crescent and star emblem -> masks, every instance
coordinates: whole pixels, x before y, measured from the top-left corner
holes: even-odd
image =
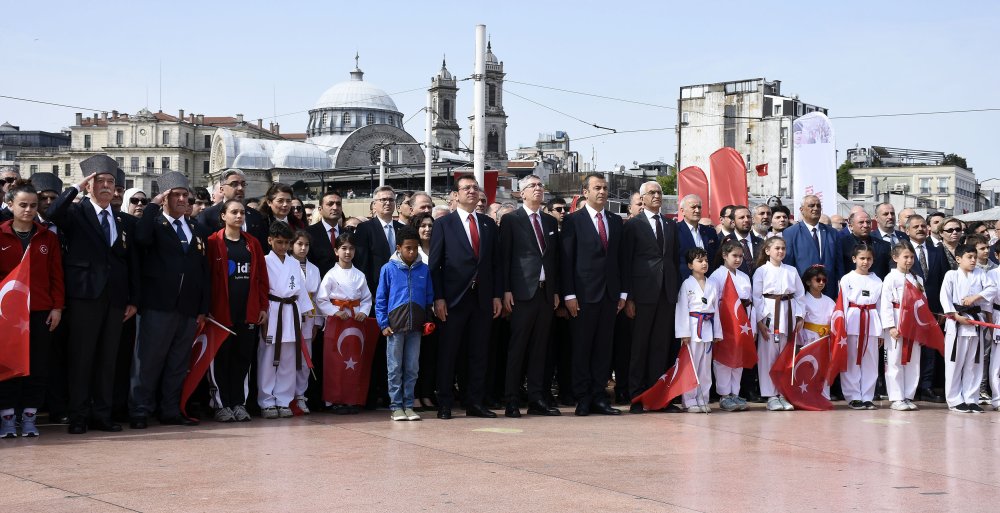
[[[30,293],[28,287],[23,283],[16,280],[12,280],[4,284],[0,290],[0,305],[2,305],[4,299],[9,292],[14,291],[19,291],[30,297]],[[2,309],[0,309],[0,317],[3,317]]]
[[[337,348],[338,354],[343,355],[342,350],[342,343],[347,337],[353,335],[359,339],[361,348],[361,354],[364,354],[364,336],[361,330],[356,327],[352,327],[346,329],[339,334],[337,341]],[[349,359],[344,361],[347,369],[356,370],[356,366],[358,362],[353,360],[353,355]]]
[[[807,362],[811,364],[813,369],[812,375],[810,376],[808,380],[800,382],[799,387],[803,394],[807,392],[808,385],[807,381],[811,381],[818,373],[818,362],[815,357],[811,355],[808,355],[798,360],[793,368],[792,372],[793,378],[794,378],[800,365]]]
[[[926,302],[922,299],[918,299],[914,304],[913,310],[915,322],[921,326],[926,326],[930,324],[922,321],[920,315],[920,309]]]
[[[193,347],[200,347],[200,351],[195,358],[195,362],[200,361],[205,354],[207,350],[207,335],[203,334],[198,336],[193,343]]]

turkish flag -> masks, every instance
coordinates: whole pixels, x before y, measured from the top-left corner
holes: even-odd
[[[734,149],[729,147],[724,147],[711,154],[709,158],[710,164],[709,194],[710,198],[707,205],[703,205],[702,217],[711,217],[714,224],[719,222],[719,210],[726,205],[749,205],[747,183],[747,165],[742,155]]]
[[[493,203],[496,199],[498,183],[498,171],[494,170],[484,171],[484,183],[479,184],[482,189],[486,194],[488,203]],[[469,172],[460,172],[456,171],[453,175],[454,183],[457,183],[459,178],[465,175],[474,176],[474,174]]]
[[[847,367],[847,335],[843,297],[842,292],[839,292],[831,322],[829,367],[826,376],[826,383],[832,383],[839,373],[846,371]]]
[[[907,363],[909,359],[909,352],[912,348],[912,341],[936,349],[939,353],[944,354],[944,335],[929,308],[926,297],[918,288],[908,281],[906,281],[899,314],[899,325],[898,329],[904,342],[903,364]]]
[[[362,322],[351,319],[341,319],[335,316],[329,316],[325,327],[323,361],[323,400],[333,404],[362,405],[366,402],[371,373],[371,369],[380,330],[374,318],[370,317]]]
[[[0,282],[0,381],[29,375],[30,370],[29,339],[30,291],[30,268],[29,250],[25,251],[20,263]]]
[[[667,406],[674,398],[694,389],[699,383],[687,343],[682,345],[674,366],[668,369],[658,380],[655,384],[638,396],[632,399],[632,403],[641,402],[646,409],[653,410],[658,410]]]
[[[180,408],[181,414],[186,417],[191,418],[186,412],[186,405],[190,397],[194,392],[202,378],[205,374],[222,344],[229,337],[229,332],[217,324],[211,321],[206,321],[196,335],[192,345],[189,370],[182,385]]]
[[[677,173],[677,184],[678,198],[681,199],[690,194],[694,194],[701,198],[703,203],[702,206],[703,217],[710,217],[708,214],[712,212],[711,199],[709,192],[709,184],[707,175],[702,169],[696,166],[688,166]]]
[[[749,318],[746,310],[743,306],[734,284],[731,273],[727,273],[727,278],[724,286],[719,309],[720,320],[723,335],[722,342],[715,344],[713,349],[715,361],[732,368],[752,368],[757,362],[757,354]]]
[[[803,347],[797,355],[793,352],[795,344],[789,342],[778,356],[769,373],[776,388],[797,409],[812,411],[829,410],[833,408],[832,403],[822,395],[829,359],[829,346],[830,336],[825,336]]]
[[[768,176],[768,165],[769,164],[765,163],[764,164],[760,164],[756,166],[755,167],[757,174],[759,177],[763,177]]]

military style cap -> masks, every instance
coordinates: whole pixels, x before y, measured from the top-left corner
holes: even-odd
[[[39,192],[47,191],[62,192],[63,188],[63,182],[55,174],[48,172],[40,172],[32,175],[30,179],[33,186]]]
[[[81,171],[85,177],[95,173],[98,174],[111,174],[115,177],[116,181],[121,180],[121,185],[124,185],[124,173],[119,169],[116,161],[106,155],[95,155],[80,162]]]
[[[166,192],[175,189],[190,189],[190,185],[189,180],[183,173],[175,171],[171,171],[166,173],[165,173],[157,180],[160,190]]]

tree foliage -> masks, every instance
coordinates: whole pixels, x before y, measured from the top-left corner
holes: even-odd
[[[849,171],[853,166],[849,159],[846,159],[837,170],[837,189],[838,193],[846,198],[850,193],[851,176]]]
[[[673,171],[668,174],[663,176],[657,176],[656,180],[661,187],[664,195],[677,195],[677,176],[675,171]]]
[[[949,153],[951,154],[947,154],[942,162],[943,165],[952,165],[960,167],[964,169],[969,169],[966,159],[963,157],[953,153]]]

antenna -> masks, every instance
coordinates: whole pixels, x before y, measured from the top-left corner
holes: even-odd
[[[158,110],[162,111],[162,57],[159,62],[159,92],[158,90],[159,98],[159,105]]]
[[[272,84],[272,95],[273,117],[276,121],[277,116],[276,111],[276,85]]]

